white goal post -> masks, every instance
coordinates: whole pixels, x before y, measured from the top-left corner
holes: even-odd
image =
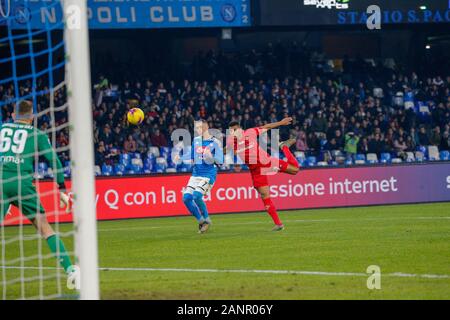
[[[72,190],[74,197],[75,252],[78,259],[77,263],[81,270],[80,295],[81,300],[94,300],[99,299],[98,257],[95,197],[93,127],[92,115],[89,43],[88,29],[87,0],[62,0],[64,7],[63,9],[66,23],[65,28],[65,39],[67,59],[66,70],[66,76],[68,88],[69,117],[70,127],[72,174]]]

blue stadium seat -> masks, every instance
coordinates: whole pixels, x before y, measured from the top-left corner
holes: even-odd
[[[158,173],[164,173],[167,168],[167,162],[165,158],[161,157],[160,157],[156,159],[155,168],[154,166],[154,171]]]
[[[181,171],[184,172],[188,172],[192,171],[193,164],[192,163],[190,160],[185,160],[187,161],[183,161],[181,165],[179,167],[186,170]]]
[[[131,158],[129,154],[125,153],[124,154],[120,154],[119,161],[119,163],[125,167],[129,167],[131,162]]]
[[[133,169],[134,167],[135,166],[140,168],[141,169],[142,169],[144,165],[142,159],[137,158],[133,158],[129,167],[127,168],[129,169]]]
[[[150,171],[150,172],[152,171],[154,166],[154,162],[150,159],[146,159],[144,162],[144,171]]]
[[[139,174],[143,172],[143,167],[142,167],[138,165],[133,164],[131,167],[131,171],[132,170],[137,174]]]
[[[120,161],[129,161],[131,158],[130,154],[126,153],[122,153],[121,155],[120,153]]]
[[[149,159],[153,161],[157,158],[153,155],[155,154],[149,153],[148,152],[146,160],[147,159]]]
[[[128,169],[127,167],[126,173],[127,175],[131,175],[140,174],[144,172],[144,168],[138,165],[132,164]]]
[[[38,170],[46,171],[48,170],[48,166],[46,162],[39,162],[38,165]]]
[[[190,165],[184,164],[180,164],[182,165],[177,166],[177,171],[184,172],[184,173],[187,172],[191,172],[192,170],[192,166]]]
[[[171,149],[166,147],[162,147],[160,151],[160,157],[164,157],[162,158],[166,159],[167,163],[169,163],[171,158]]]
[[[296,159],[300,166],[304,166],[308,165],[306,163],[306,159],[302,157],[297,157]]]
[[[423,146],[418,146],[417,149],[417,151],[419,151],[423,153],[426,158],[428,156],[428,152],[427,147]]]
[[[450,152],[445,150],[446,151],[441,151],[440,154],[440,160],[445,161],[446,161],[450,160]]]
[[[122,175],[124,174],[126,169],[124,165],[122,164],[116,164],[114,169],[114,173],[117,175]]]
[[[48,166],[46,162],[39,162],[38,164],[37,173],[39,177],[41,179],[46,177],[48,172]]]
[[[160,155],[161,157],[165,157],[166,159],[170,156],[171,150],[169,147],[160,147]]]
[[[152,156],[149,156],[145,158],[144,162],[148,162],[155,163],[156,159],[156,158]]]
[[[109,176],[113,174],[113,169],[111,165],[103,164],[102,167],[102,175],[107,176]]]
[[[380,162],[383,163],[390,163],[391,159],[391,155],[388,153],[383,153],[381,154],[381,158]]]
[[[355,156],[355,160],[360,161],[366,161],[366,156],[363,154],[358,154]]]
[[[177,166],[173,161],[169,160],[168,161],[168,169],[173,169],[177,167]]]
[[[345,165],[350,166],[354,164],[353,159],[351,158],[346,158],[345,163],[344,161]]]
[[[66,177],[70,177],[71,173],[71,169],[70,165],[68,166],[64,166],[64,176]],[[101,174],[101,171],[100,172]]]
[[[154,166],[154,161],[151,159],[148,158],[144,160],[143,165],[143,173],[149,174],[152,173]]]
[[[315,166],[317,163],[317,158],[315,156],[311,156],[307,158],[307,162],[306,160],[308,166]]]

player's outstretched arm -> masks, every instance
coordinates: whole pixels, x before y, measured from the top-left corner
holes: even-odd
[[[287,117],[281,120],[281,121],[268,124],[265,125],[261,127],[263,130],[267,131],[273,129],[275,129],[282,126],[286,126],[292,124],[293,120],[292,117]]]

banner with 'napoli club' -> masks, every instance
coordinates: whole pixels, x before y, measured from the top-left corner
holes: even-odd
[[[93,29],[109,29],[158,28],[221,27],[238,27],[251,25],[251,5],[250,0],[106,0],[88,0],[88,9],[89,27]],[[12,28],[42,28],[48,26],[62,29],[62,9],[60,5],[61,0],[0,0],[0,24],[3,16],[7,15],[13,17]],[[67,8],[68,12],[72,12]]]
[[[450,163],[437,163],[435,164],[342,168],[302,170],[297,176],[278,174],[270,177],[272,196],[277,207],[281,210],[390,204],[438,202],[450,201]],[[189,175],[107,178],[99,178],[96,182],[97,219],[102,220],[188,215],[182,200],[183,189],[189,180]],[[252,187],[250,173],[221,173],[207,201],[211,214],[263,211],[263,205],[256,192]],[[58,193],[53,182],[40,182],[39,189],[43,205],[51,221],[70,222],[73,218],[71,214],[66,214],[58,208]],[[6,225],[17,224],[20,216],[15,208],[5,221]]]

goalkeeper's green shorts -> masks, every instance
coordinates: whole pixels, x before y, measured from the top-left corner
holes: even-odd
[[[4,171],[2,175],[2,179],[0,204],[0,223],[8,211],[11,204],[18,208],[28,219],[32,220],[38,214],[45,214],[44,208],[42,206],[35,187],[33,184],[33,179],[29,178],[19,180],[16,172],[8,172]]]

